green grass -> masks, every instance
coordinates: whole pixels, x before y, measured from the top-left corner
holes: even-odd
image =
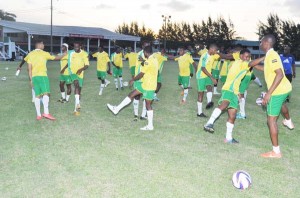
[[[160,101],[153,104],[155,130],[151,132],[143,132],[138,129],[145,125],[145,121],[132,122],[133,112],[132,106],[125,109],[117,116],[113,116],[106,108],[106,103],[117,104],[129,93],[129,89],[117,92],[112,84],[104,91],[104,96],[98,96],[99,82],[96,78],[95,62],[91,62],[91,66],[86,73],[81,102],[82,110],[80,117],[73,116],[74,96],[72,95],[70,104],[60,104],[55,101],[60,98],[58,86],[59,72],[58,62],[49,62],[48,67],[51,86],[50,111],[57,119],[54,123],[47,120],[35,121],[35,108],[31,101],[31,93],[26,70],[22,71],[19,77],[14,76],[18,62],[0,62],[0,77],[7,76],[7,82],[0,81],[0,102],[1,106],[0,123],[0,197],[167,197],[300,197],[300,154],[299,150],[300,136],[299,130],[289,131],[281,125],[282,118],[278,119],[280,134],[280,143],[284,158],[277,160],[262,159],[258,154],[271,150],[271,145],[266,124],[266,114],[255,103],[256,99],[265,88],[260,88],[252,82],[249,88],[246,109],[248,120],[237,120],[234,130],[234,137],[240,141],[240,145],[224,145],[223,140],[225,135],[227,114],[223,114],[215,125],[216,132],[212,135],[204,132],[202,128],[207,119],[196,118],[196,85],[194,77],[192,83],[193,89],[189,92],[188,103],[184,106],[179,105],[180,97],[180,90],[177,85],[178,66],[173,62],[168,62],[164,68],[163,79],[163,86],[159,95]],[[234,188],[231,183],[232,174],[239,169],[247,170],[251,175],[253,182],[252,188],[243,192]],[[289,107],[295,126],[300,127],[299,115],[300,79],[295,78],[293,94]],[[124,78],[128,80],[130,72],[126,66]],[[204,112],[210,116],[212,110]],[[213,98],[217,103],[218,97]]]

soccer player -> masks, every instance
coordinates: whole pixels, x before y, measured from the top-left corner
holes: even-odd
[[[128,59],[130,71],[132,78],[134,78],[135,74],[136,61],[137,59],[138,54],[134,52],[132,52],[131,46],[130,48],[129,46],[128,51],[125,55],[124,58],[127,59]]]
[[[59,85],[61,93],[61,99],[58,100],[58,102],[64,103],[68,102],[71,94],[71,88],[72,80],[70,75],[70,71],[67,69],[68,65],[68,59],[67,55],[68,48],[68,44],[64,43],[63,43],[61,47],[64,54],[66,54],[61,60],[60,63],[61,67],[60,76],[60,83]],[[64,88],[65,83],[67,87],[67,94],[66,96],[65,90],[65,86]]]
[[[51,120],[55,120],[55,119],[49,112],[49,105],[50,89],[49,80],[47,74],[47,69],[46,64],[47,60],[59,60],[66,54],[59,56],[51,56],[50,53],[43,51],[44,47],[43,41],[40,40],[35,42],[35,50],[29,53],[28,57],[29,57],[27,61],[28,65],[29,78],[34,88],[36,97],[35,98],[35,106],[37,115],[36,119],[40,121],[43,117]],[[44,108],[44,112],[41,116],[40,105],[40,99],[42,96],[42,100]]]
[[[239,89],[241,81],[249,70],[249,62],[251,55],[249,49],[243,49],[240,53],[240,59],[236,60],[233,64],[228,74],[227,79],[222,89],[222,93],[221,97],[219,101],[219,107],[215,108],[209,120],[204,126],[204,130],[211,133],[214,133],[213,125],[216,119],[220,116],[223,111],[227,109],[228,113],[228,117],[226,125],[227,130],[226,131],[226,137],[224,141],[226,143],[238,143],[238,141],[233,138],[232,134],[236,117],[238,102]],[[260,58],[253,61],[253,66],[259,64],[264,58]]]
[[[157,83],[158,67],[158,63],[155,57],[151,56],[152,52],[152,46],[148,46],[144,48],[144,53],[146,60],[142,62],[142,71],[130,81],[130,85],[131,84],[135,81],[142,79],[142,82],[140,87],[136,87],[136,89],[131,92],[118,106],[113,106],[109,104],[107,104],[108,109],[114,114],[117,115],[121,109],[130,104],[132,100],[133,100],[135,96],[143,94],[143,97],[145,100],[147,111],[148,121],[148,125],[144,127],[141,128],[141,130],[152,130],[154,129],[153,124],[153,110],[151,104],[154,98],[154,94],[156,89]]]
[[[181,104],[185,104],[188,95],[188,91],[190,79],[190,72],[191,74],[190,68],[190,64],[194,64],[193,65],[195,69],[197,65],[196,64],[192,58],[190,54],[185,52],[185,48],[184,47],[180,47],[179,50],[179,57],[175,58],[175,61],[178,61],[179,69],[178,83],[179,85],[183,90],[183,97],[181,101]]]
[[[123,91],[123,78],[122,80],[123,70],[122,71],[123,66],[122,53],[120,48],[117,48],[116,52],[114,52],[111,56],[111,62],[113,65],[114,66],[113,71],[113,75],[115,79],[114,79],[117,92],[119,90],[118,85],[118,79],[119,77],[120,87]]]
[[[106,77],[108,72],[109,74],[110,72],[110,61],[109,56],[103,49],[103,47],[99,46],[98,52],[92,54],[92,57],[97,58],[97,76],[100,81],[101,81],[99,93],[100,97],[102,95],[103,91],[104,88],[107,83]]]
[[[158,93],[162,85],[162,72],[164,65],[164,63],[168,60],[168,56],[166,56],[166,52],[165,49],[161,49],[161,52],[158,52],[154,54],[154,55],[158,62],[159,68],[157,79],[157,88],[154,95],[154,99],[155,101],[159,101],[159,97],[158,99],[157,94]]]
[[[280,56],[284,69],[285,75],[290,82],[292,82],[292,78],[294,78],[296,77],[296,73],[295,58],[291,53],[290,55],[290,47],[285,45],[283,54],[280,54]]]
[[[81,90],[83,85],[84,71],[88,68],[89,64],[88,54],[85,51],[81,50],[81,48],[80,43],[76,42],[74,44],[74,50],[69,51],[68,54],[68,63],[71,73],[71,78],[73,82],[75,89],[74,91],[75,95],[75,106],[74,115],[80,115],[80,111],[81,107],[80,104],[80,100]]]
[[[262,157],[267,158],[281,158],[282,156],[279,145],[278,138],[278,131],[277,120],[280,113],[284,116],[283,125],[290,129],[294,129],[294,124],[293,124],[289,114],[289,111],[285,102],[288,96],[292,90],[291,84],[284,74],[284,69],[279,55],[273,48],[276,41],[275,37],[272,35],[267,35],[262,38],[261,42],[260,47],[266,54],[264,62],[264,66],[256,66],[257,69],[263,71],[268,90],[263,99],[262,104],[267,106],[267,120],[269,131],[270,136],[273,147],[272,151],[265,153],[261,154]],[[253,61],[249,63],[252,65]]]
[[[217,90],[218,83],[220,72],[221,59],[220,58],[218,59],[213,62],[212,69],[212,75],[215,80],[216,78],[217,84],[214,84],[214,88],[213,93],[214,95],[218,95],[220,94]]]
[[[204,93],[207,89],[207,95],[206,93],[207,98],[207,102],[206,109],[210,109],[214,104],[212,101],[212,85],[217,83],[216,79],[212,76],[211,71],[213,62],[218,59],[220,58],[220,56],[216,54],[218,49],[217,45],[213,44],[211,44],[207,52],[201,56],[198,66],[197,72],[196,75],[198,91],[198,99],[197,103],[198,111],[197,116],[200,117],[206,117],[202,110],[202,105]]]
[[[207,53],[208,50],[207,49],[205,46],[206,45],[200,44],[199,46],[199,50],[198,54],[200,57],[204,54]]]

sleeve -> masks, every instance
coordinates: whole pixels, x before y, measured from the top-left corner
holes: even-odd
[[[85,55],[84,58],[84,64],[85,66],[89,66],[89,60],[88,56]]]
[[[269,62],[270,61],[272,66],[272,70],[274,71],[278,69],[283,68],[283,66],[280,58],[279,55],[273,54],[272,53],[272,57],[271,55]]]
[[[179,57],[178,57],[174,59],[174,61],[178,61],[179,59]]]
[[[93,54],[92,53],[92,57],[95,57],[93,58],[97,57],[97,52]]]
[[[189,61],[190,64],[193,64],[194,62],[193,58],[191,57],[193,56],[190,56]]]
[[[233,53],[232,55],[234,59],[235,60],[239,60],[240,56],[239,58],[240,53],[238,52]]]
[[[27,62],[28,62],[29,58],[29,54],[28,54],[24,57],[24,61]]]
[[[295,65],[295,58],[292,54],[292,64]]]
[[[110,62],[109,56],[107,54],[105,61],[106,59],[106,62]]]
[[[201,58],[199,62],[199,66],[203,68],[204,67],[205,69],[206,65],[207,57],[206,55],[205,57]]]
[[[168,59],[168,57],[167,56],[163,56],[163,61],[167,61]]]
[[[125,59],[130,58],[128,56],[128,52],[127,55],[126,53],[124,57]]]
[[[54,60],[55,58],[55,56],[53,56],[49,53],[47,52],[45,55],[46,59],[49,60]]]

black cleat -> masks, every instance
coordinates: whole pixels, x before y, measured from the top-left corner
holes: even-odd
[[[138,121],[138,116],[136,115],[135,114],[133,122],[134,121]]]
[[[118,89],[120,88],[116,88],[116,91],[120,90]]]
[[[209,109],[213,107],[214,105],[214,103],[213,102],[209,102],[206,106],[206,109]]]
[[[231,144],[237,144],[240,142],[238,141],[233,138],[234,139],[230,140],[225,139],[224,142],[224,143]]]
[[[147,120],[147,117],[144,117],[140,116],[140,120]]]
[[[206,118],[207,116],[203,113],[199,114],[197,114],[197,117],[201,117]]]
[[[205,131],[210,133],[214,133],[214,131],[213,124],[206,124],[208,125],[204,125],[204,129]]]

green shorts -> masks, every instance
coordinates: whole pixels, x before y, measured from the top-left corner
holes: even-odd
[[[105,80],[107,75],[107,72],[103,71],[98,71],[97,69],[97,75],[98,79],[103,80]]]
[[[66,84],[71,84],[72,82],[71,76],[69,75],[62,75],[61,73],[60,77],[60,81],[62,82],[66,82]]]
[[[36,96],[40,96],[45,94],[49,94],[50,93],[50,89],[49,78],[46,76],[35,76],[33,77],[32,78],[32,83],[34,88],[35,94]]]
[[[255,74],[253,72],[251,75],[251,80],[255,80],[256,78]]]
[[[279,116],[280,112],[281,112],[281,108],[283,104],[286,100],[287,98],[290,94],[291,93],[287,93],[285,94],[277,95],[271,96],[271,97],[267,105],[267,112],[268,116]]]
[[[211,79],[212,78],[207,77],[203,78],[197,79],[197,82],[198,92],[201,92],[206,91],[208,85],[209,86],[213,86],[213,83]]]
[[[226,82],[227,76],[221,76],[221,78],[220,79],[223,84]]]
[[[194,68],[193,64],[190,64],[190,73],[193,74],[194,74]]]
[[[221,70],[212,70],[212,74],[213,78],[218,79],[219,79],[220,71]]]
[[[134,89],[138,91],[142,94],[144,91],[142,87],[142,82],[136,81],[134,83]]]
[[[135,66],[131,66],[130,69],[131,76],[135,76]]]
[[[122,68],[118,68],[114,67],[113,70],[113,76],[114,78],[121,77],[123,72],[122,73],[123,69]]]
[[[251,76],[245,76],[242,80],[239,88],[239,92],[242,94],[246,93],[245,92],[248,88],[251,81]]]
[[[144,90],[143,93],[143,99],[148,100],[153,100],[154,98],[155,91],[153,90]]]
[[[190,76],[180,76],[179,74],[178,79],[178,83],[179,85],[183,85],[184,89],[188,88],[190,80]]]
[[[231,108],[238,109],[239,102],[238,101],[238,96],[233,92],[226,90],[222,90],[222,94],[220,99],[218,103],[220,105],[225,99],[225,101],[229,101],[229,105],[228,108]]]
[[[162,83],[162,76],[159,72],[157,78],[157,83]]]
[[[83,78],[81,78],[76,74],[72,74],[71,76],[72,82],[73,82],[77,80],[79,82],[79,86],[82,87],[83,85]]]

